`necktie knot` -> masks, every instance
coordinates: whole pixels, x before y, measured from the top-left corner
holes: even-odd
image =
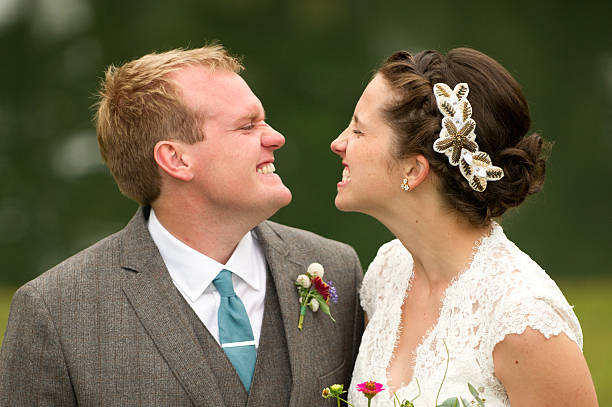
[[[222,269],[213,281],[214,286],[218,291],[221,297],[229,297],[237,295],[234,290],[232,279],[232,272],[226,269]]]

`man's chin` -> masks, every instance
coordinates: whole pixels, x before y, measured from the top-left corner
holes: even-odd
[[[292,198],[292,194],[290,190],[285,186],[281,184],[280,186],[276,187],[274,191],[269,191],[266,197],[265,214],[265,218],[267,219],[274,215],[277,211],[286,206],[291,202]]]
[[[278,208],[277,210],[288,205],[292,200],[292,194],[290,190],[283,184],[279,191],[277,199]]]
[[[343,212],[351,212],[353,211],[348,204],[345,199],[341,198],[338,194],[335,199],[334,203],[337,209]]]

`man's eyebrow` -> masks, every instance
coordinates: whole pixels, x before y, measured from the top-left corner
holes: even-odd
[[[359,119],[357,115],[355,114],[353,117],[354,122],[357,124],[359,124]]]
[[[246,118],[250,120],[254,120],[260,117],[261,117],[260,112],[256,111],[251,111]],[[263,116],[263,120],[265,121],[267,116],[265,111],[266,110],[262,108]]]
[[[258,119],[262,116],[258,111],[254,109],[240,117],[236,120],[234,124],[237,126],[241,125],[246,121],[254,121]],[[263,113],[263,120],[265,121],[267,116],[265,110],[262,109]]]

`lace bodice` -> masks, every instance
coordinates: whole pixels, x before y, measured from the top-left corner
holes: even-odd
[[[405,362],[414,364],[412,381],[396,391],[400,400],[412,400],[419,392],[415,377],[420,385],[421,396],[414,401],[416,407],[434,407],[436,395],[444,374],[447,358],[444,340],[450,353],[448,373],[440,394],[438,403],[450,397],[462,397],[472,401],[467,385],[468,381],[477,388],[483,387],[487,407],[510,406],[504,387],[494,375],[493,348],[509,334],[521,334],[528,327],[540,331],[546,338],[564,333],[582,349],[582,335],[579,323],[572,309],[553,280],[529,257],[508,240],[500,226],[494,222],[491,234],[483,238],[475,252],[470,267],[455,278],[445,291],[438,321],[423,338],[416,350],[414,360]],[[373,379],[388,388],[386,373],[397,338],[404,295],[410,295],[410,283],[413,270],[412,257],[398,239],[383,245],[365,275],[360,292],[362,305],[370,320],[363,336],[348,396],[354,406],[367,406],[367,399],[356,391],[356,384]],[[383,391],[372,399],[372,406],[393,406],[390,391]]]

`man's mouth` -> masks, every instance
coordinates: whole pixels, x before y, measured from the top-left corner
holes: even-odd
[[[351,179],[350,172],[348,166],[345,165],[342,174],[342,182],[343,184],[348,183]]]
[[[260,166],[256,168],[257,173],[262,174],[270,174],[275,172],[275,167],[273,163],[271,162],[267,163],[265,163]]]

